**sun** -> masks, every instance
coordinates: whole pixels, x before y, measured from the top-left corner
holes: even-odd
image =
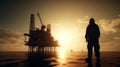
[[[73,38],[76,37],[72,35],[74,34],[70,34],[70,32],[73,33],[71,31],[67,30],[63,29],[65,30],[60,31],[60,29],[58,33],[57,33],[55,38],[57,39],[55,40],[58,40],[60,47],[60,51],[61,49],[65,51],[70,50],[73,45],[72,42],[73,44],[75,39]]]
[[[69,35],[68,35],[64,32],[65,33],[61,32],[58,36],[57,38],[62,46],[62,44],[66,44],[69,40],[68,37],[69,39]]]
[[[58,34],[56,38],[59,42],[60,45],[63,46],[67,46],[65,45],[69,44],[70,40],[71,42],[72,35],[70,33],[69,35],[67,31],[64,31],[59,33]]]
[[[54,34],[55,39],[59,41],[58,42],[60,46],[59,49],[60,47],[60,52],[62,50],[67,51],[71,51],[71,50],[75,51],[79,51],[85,48],[83,46],[85,45],[84,36],[84,32],[80,32],[82,31],[82,28],[74,27],[75,26],[71,26],[69,27],[59,27],[58,29]]]

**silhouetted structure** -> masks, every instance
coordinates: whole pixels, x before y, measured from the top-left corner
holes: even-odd
[[[47,29],[46,31],[46,26],[44,25],[43,24],[40,16],[39,13],[37,14],[40,20],[41,24],[41,29],[37,28],[35,28],[35,15],[33,14],[31,14],[30,21],[30,27],[29,34],[26,33],[24,34],[25,38],[25,45],[29,46],[29,51],[28,49],[29,53],[32,53],[37,52],[38,53],[48,51],[48,52],[55,51],[56,47],[60,46],[58,45],[58,41],[56,39],[55,41],[51,34],[51,25],[49,24],[47,25]]]
[[[45,53],[33,54],[28,54],[28,57],[26,61],[24,62],[28,62],[23,66],[28,67],[42,67],[40,66],[45,67],[52,67],[57,65],[54,64],[50,64],[52,63],[56,63],[58,62],[54,59],[51,58],[54,58],[52,57],[57,58],[57,53],[55,52],[47,53],[43,52]]]
[[[86,35],[85,36],[86,40],[88,43],[87,47],[88,51],[88,58],[86,58],[87,63],[88,62],[91,62],[92,54],[92,50],[94,46],[95,57],[96,55],[97,61],[98,63],[100,60],[100,54],[99,50],[100,50],[99,42],[100,32],[99,28],[97,24],[95,24],[95,22],[93,18],[91,18],[89,22],[89,24],[86,30]]]

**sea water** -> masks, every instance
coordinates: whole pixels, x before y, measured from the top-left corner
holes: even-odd
[[[85,61],[85,59],[87,56],[87,52],[50,52],[38,53],[34,53],[30,54],[26,52],[0,52],[0,67],[120,67],[120,52],[101,52],[101,61],[98,66],[97,64],[96,66],[96,57],[94,56],[94,52],[93,54],[92,63],[90,64]]]

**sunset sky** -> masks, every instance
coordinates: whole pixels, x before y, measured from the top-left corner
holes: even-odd
[[[23,51],[27,50],[27,48],[24,44],[24,33],[28,33],[30,20],[30,14],[32,13],[36,15],[37,13],[38,12],[39,12],[42,18],[43,24],[48,25],[46,24],[51,24],[52,33],[52,37],[53,35],[57,41],[58,39],[60,46],[61,44],[62,49],[66,50],[70,50],[79,51],[88,49],[86,47],[87,44],[85,40],[85,31],[87,26],[89,22],[89,19],[93,17],[98,25],[99,25],[101,33],[100,41],[101,51],[120,51],[120,0],[0,0],[0,51]],[[39,20],[37,16],[35,16],[36,27],[39,28],[41,27]]]

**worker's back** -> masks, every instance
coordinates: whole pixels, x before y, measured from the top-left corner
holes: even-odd
[[[84,37],[86,37],[88,41],[98,40],[100,36],[100,32],[99,28],[97,24],[94,23],[96,22],[91,21],[86,30],[86,36]]]

